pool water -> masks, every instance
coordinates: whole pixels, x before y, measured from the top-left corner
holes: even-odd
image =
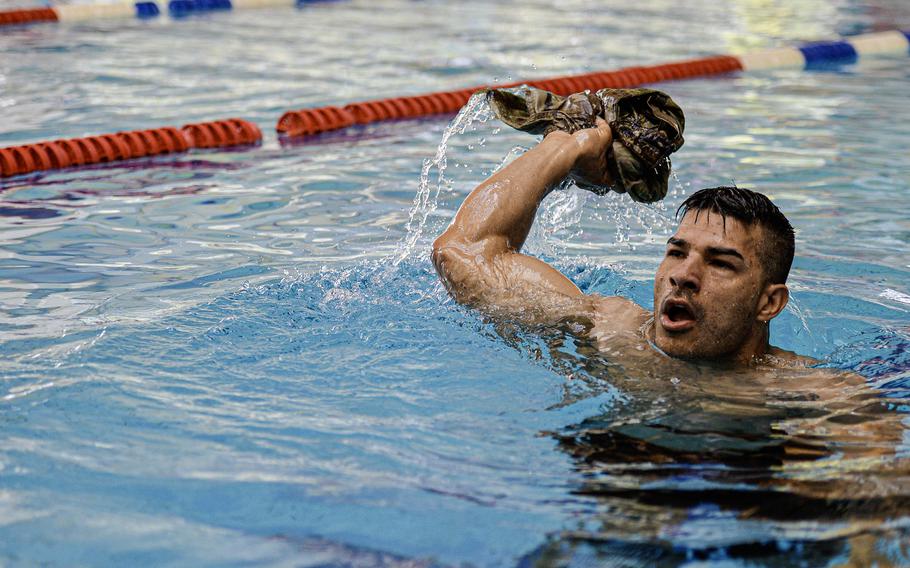
[[[535,138],[502,128],[476,103],[457,116],[371,125],[298,141],[278,140],[270,129],[283,110],[750,50],[873,30],[910,27],[910,8],[894,2],[696,3],[680,13],[673,2],[608,2],[592,13],[584,2],[414,2],[382,0],[143,21],[121,20],[11,28],[0,34],[0,145],[241,116],[259,122],[266,136],[260,148],[195,152],[0,180],[0,565],[576,566],[910,564],[910,405],[910,223],[904,203],[910,178],[910,132],[906,123],[907,55],[884,57],[824,69],[746,74],[661,84],[687,111],[686,145],[674,156],[675,178],[666,202],[646,207],[618,195],[599,197],[571,188],[550,195],[527,247],[556,265],[588,292],[625,295],[651,308],[651,281],[679,203],[696,188],[733,183],[769,194],[798,228],[790,308],[771,326],[774,344],[822,359],[825,370],[783,370],[762,385],[716,369],[631,373],[621,361],[555,331],[528,332],[485,319],[449,301],[429,262],[428,249],[467,193],[493,170],[534,144]]]

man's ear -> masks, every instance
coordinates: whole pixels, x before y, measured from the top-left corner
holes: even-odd
[[[789,299],[789,292],[788,287],[784,284],[768,284],[765,288],[759,300],[757,319],[762,322],[768,322],[777,316],[784,308],[787,304]]]

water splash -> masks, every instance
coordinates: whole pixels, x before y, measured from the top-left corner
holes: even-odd
[[[791,289],[788,303],[786,309],[797,317],[801,324],[803,329],[813,344],[816,344],[815,337],[812,332],[807,319],[796,298],[795,290]]]
[[[582,231],[578,228],[583,218],[587,201],[590,194],[572,189],[573,184],[569,182],[564,182],[563,186],[556,191],[552,192],[539,208],[538,214],[527,240],[527,249],[534,254],[557,256],[565,250],[565,242],[580,235]]]
[[[424,160],[419,181],[417,193],[409,213],[409,219],[405,228],[407,234],[391,265],[396,267],[413,253],[424,232],[429,216],[436,210],[440,193],[444,190],[451,191],[453,181],[445,175],[447,164],[447,153],[450,139],[455,135],[463,133],[475,122],[486,122],[493,116],[483,93],[475,93],[445,130],[433,158]],[[436,169],[435,180],[431,181],[431,172]]]
[[[586,221],[614,224],[616,228],[613,245],[621,245],[634,250],[633,241],[651,244],[655,233],[668,234],[676,222],[664,201],[651,204],[634,203],[628,196],[612,193],[592,200],[589,193],[577,190],[575,183],[567,180],[543,202],[528,239],[528,250],[534,254],[557,255],[564,251],[568,242],[582,234],[582,227]],[[472,97],[446,129],[433,157],[424,160],[416,193],[406,226],[406,235],[394,255],[390,266],[395,267],[414,253],[427,231],[428,220],[437,209],[440,195],[452,191],[454,179],[447,176],[448,156],[453,137],[490,120],[494,116],[485,96],[479,92]],[[491,175],[528,150],[526,146],[514,146],[494,168],[484,175]],[[685,193],[684,186],[674,174],[670,195],[673,199]],[[482,136],[477,143],[482,147],[488,143],[490,137]],[[489,135],[494,136],[500,132],[501,127],[496,126]],[[453,164],[465,166],[469,174],[473,171],[468,164]],[[470,152],[475,149],[472,143],[466,147]]]
[[[634,202],[628,196],[611,192],[603,196],[594,196],[590,192],[579,190],[574,182],[567,180],[543,202],[528,241],[530,247],[535,253],[553,255],[564,251],[569,240],[581,235],[583,231],[579,227],[587,221],[594,221],[600,224],[612,224],[615,228],[613,245],[635,250],[637,243],[648,244],[653,242],[655,234],[667,235],[675,227],[676,221],[672,208],[664,201],[648,204]],[[674,200],[685,193],[684,186],[675,175],[668,196]]]
[[[592,214],[593,218],[599,221],[613,223],[615,226],[613,246],[621,246],[635,250],[635,241],[645,244],[653,242],[655,234],[668,234],[675,225],[675,219],[668,211],[668,207],[663,201],[652,204],[636,204],[626,195],[609,194],[598,201],[598,209]]]

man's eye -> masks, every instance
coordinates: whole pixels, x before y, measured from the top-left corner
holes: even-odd
[[[682,251],[674,249],[671,249],[667,251],[666,256],[671,257],[682,257],[684,256]]]
[[[733,267],[730,263],[718,260],[713,260],[712,259],[711,264],[720,268],[728,269],[732,269]]]

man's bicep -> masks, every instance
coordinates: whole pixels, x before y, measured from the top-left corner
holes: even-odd
[[[512,252],[502,252],[490,255],[480,247],[463,247],[457,246],[434,248],[434,262],[451,295],[459,302],[491,312],[536,322],[553,321],[590,312],[591,304],[590,298],[582,293],[574,283],[550,265],[536,258]]]

